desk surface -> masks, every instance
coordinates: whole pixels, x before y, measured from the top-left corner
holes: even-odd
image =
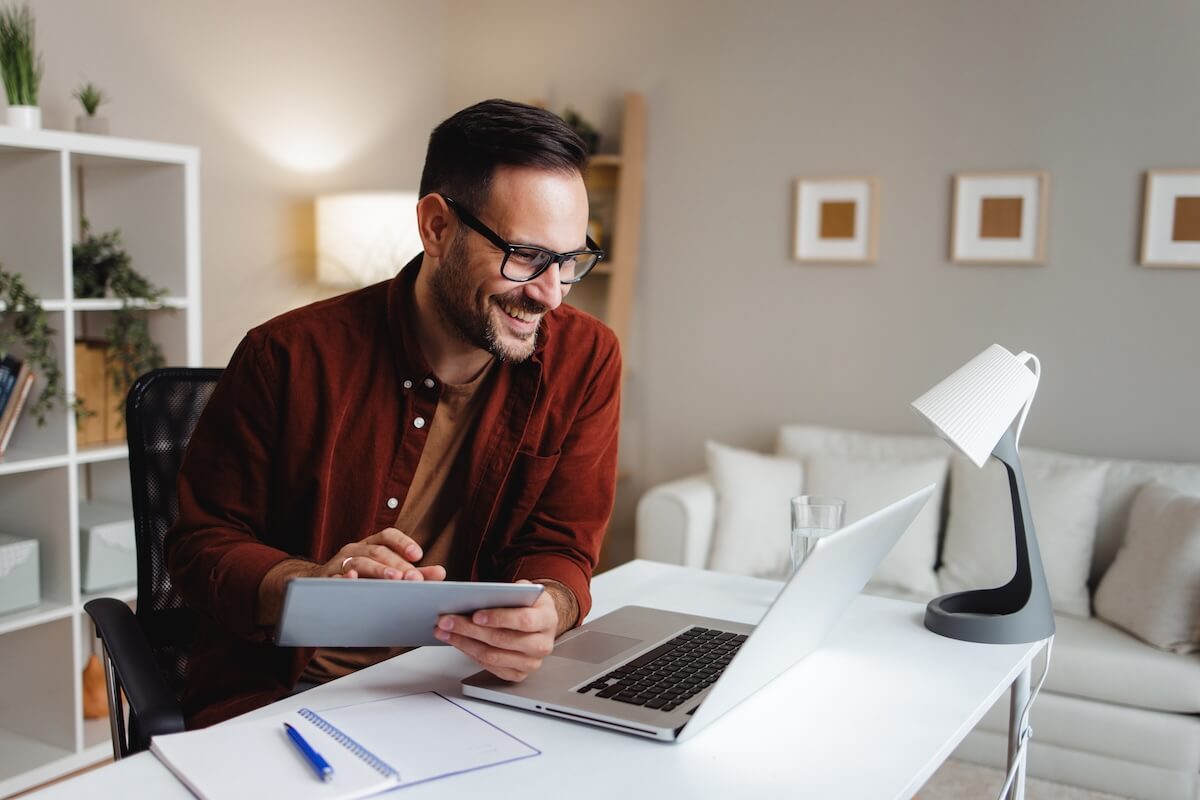
[[[661,743],[463,698],[466,706],[544,752],[540,757],[403,789],[405,799],[443,796],[450,789],[458,796],[553,796],[568,787],[573,798],[647,797],[653,792],[696,798],[800,796],[879,799],[912,797],[1031,660],[1042,644],[984,645],[949,640],[924,630],[921,605],[862,595],[854,601],[821,649],[685,744]],[[594,578],[595,616],[632,603],[753,623],[760,618],[781,586],[776,582],[721,574],[637,560]],[[433,689],[460,699],[458,680],[475,671],[474,663],[449,647],[427,646],[245,716],[269,714],[305,705],[318,709]],[[35,796],[41,799],[72,797],[142,797],[187,799],[192,796],[151,754],[144,753],[55,785]]]

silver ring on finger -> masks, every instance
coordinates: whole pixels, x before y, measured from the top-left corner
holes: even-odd
[[[352,560],[353,556],[347,557],[341,562],[341,572],[345,572],[348,563]]]

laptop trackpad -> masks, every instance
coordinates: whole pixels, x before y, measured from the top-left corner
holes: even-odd
[[[640,644],[642,640],[595,631],[588,631],[554,647],[553,655],[570,659],[593,663],[601,663]]]

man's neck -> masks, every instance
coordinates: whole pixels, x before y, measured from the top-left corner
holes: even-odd
[[[429,270],[422,270],[416,279],[414,312],[416,317],[414,328],[422,353],[433,372],[443,383],[456,384],[467,384],[490,363],[493,355],[467,342],[450,330],[446,322],[436,310],[436,302],[428,280]]]

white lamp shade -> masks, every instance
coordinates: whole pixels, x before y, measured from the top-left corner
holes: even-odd
[[[1040,367],[1035,357],[1028,353],[1013,354],[999,344],[994,344],[964,365],[911,404],[945,439],[981,468],[1018,413],[1022,413],[1021,423],[1038,384]],[[1035,364],[1033,371],[1026,365],[1031,361]]]
[[[361,287],[393,277],[405,264],[423,250],[417,227],[416,208],[418,197],[417,192],[371,192],[328,195],[316,199],[317,280],[322,284],[345,287]]]

